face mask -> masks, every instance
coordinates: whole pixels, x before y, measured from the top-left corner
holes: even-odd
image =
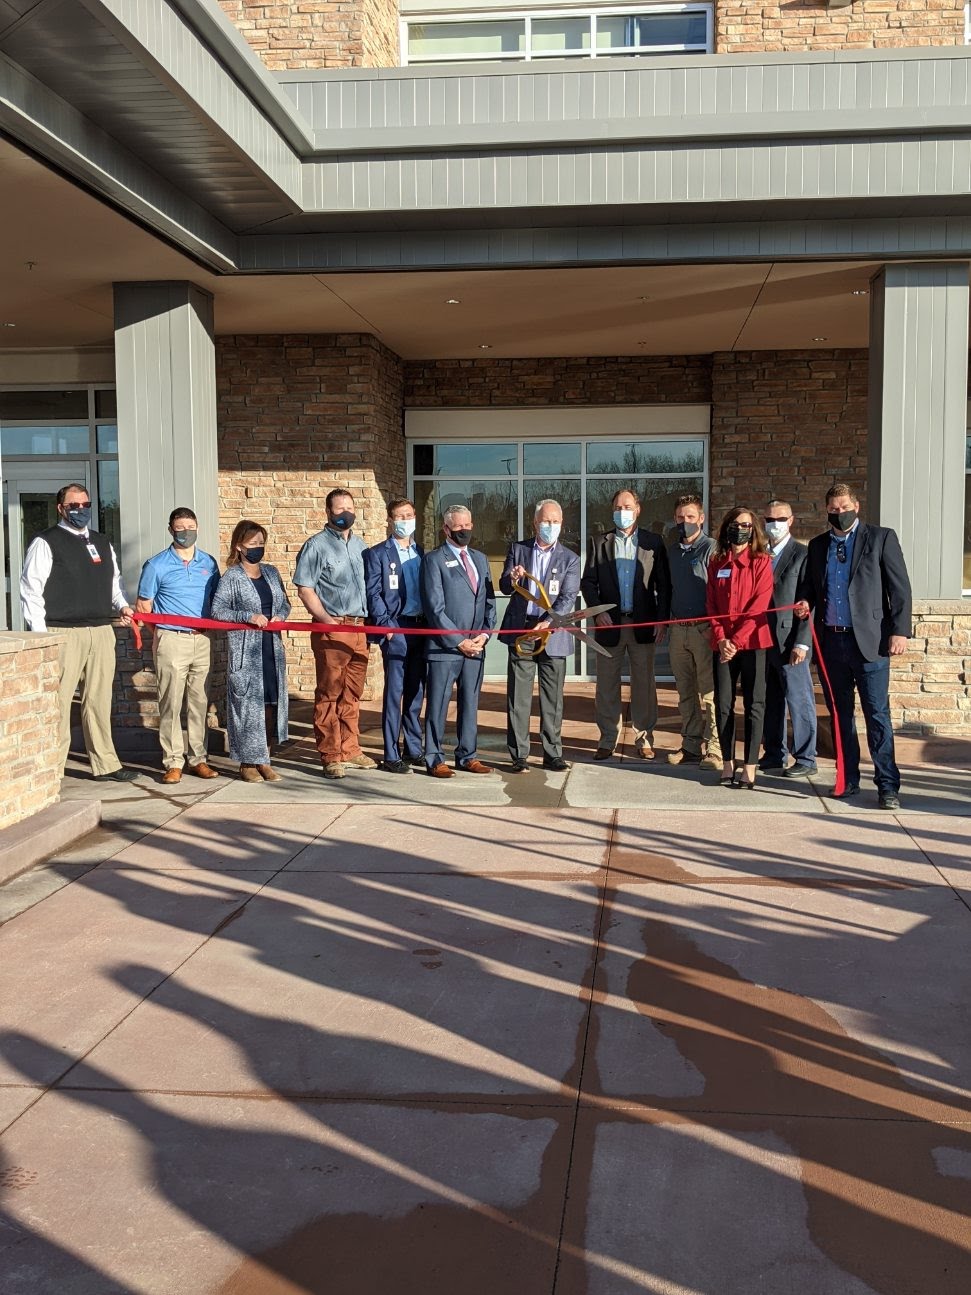
[[[538,537],[543,544],[550,545],[556,542],[561,532],[561,523],[541,522],[538,527]]]
[[[464,547],[469,544],[472,534],[471,528],[461,528],[459,529],[451,529],[448,533],[450,539],[457,547]]]
[[[699,533],[701,528],[699,523],[695,522],[679,522],[677,525],[677,531],[682,541],[693,539],[695,535]]]
[[[333,516],[330,520],[332,525],[339,530],[348,530],[353,526],[356,519],[356,514],[352,511],[344,511]]]
[[[408,519],[398,519],[393,522],[393,533],[396,538],[407,538],[414,534],[416,527],[416,519],[412,518]]]
[[[173,532],[173,540],[175,545],[179,547],[185,548],[193,546],[196,542],[198,532],[195,530],[181,530],[183,531]]]
[[[848,531],[855,521],[858,515],[856,511],[830,512],[827,513],[829,523],[832,528],[842,531]]]
[[[253,547],[242,550],[242,556],[246,562],[253,564],[257,564],[261,562],[265,553],[265,547]]]
[[[633,525],[635,518],[634,510],[630,509],[618,509],[613,512],[613,520],[615,525],[618,529],[625,530],[629,528]]]
[[[765,522],[765,530],[767,535],[774,543],[778,543],[788,533],[789,523],[785,520],[780,520],[768,521]]]
[[[89,526],[91,519],[91,507],[89,506],[72,506],[68,508],[66,520],[75,528],[82,530]]]
[[[736,522],[730,524],[727,529],[727,538],[730,544],[737,545],[746,544],[750,541],[752,534],[752,527],[749,525],[741,525]]]

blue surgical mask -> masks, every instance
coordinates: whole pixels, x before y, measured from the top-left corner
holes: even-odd
[[[398,519],[393,522],[393,533],[396,538],[402,539],[407,538],[413,535],[416,529],[416,519],[411,518],[407,519]]]
[[[538,528],[538,537],[540,542],[546,545],[551,545],[557,541],[561,532],[561,524],[550,522],[540,522]]]
[[[67,516],[66,520],[74,527],[80,530],[88,528],[90,524],[92,515],[90,506],[83,507],[69,507],[67,511]]]
[[[616,527],[622,530],[626,530],[634,524],[635,516],[633,509],[618,509],[613,511],[613,520]]]

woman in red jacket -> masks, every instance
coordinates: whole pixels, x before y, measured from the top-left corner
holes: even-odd
[[[709,564],[706,611],[712,618],[716,707],[723,766],[721,785],[754,789],[757,763],[763,734],[766,682],[766,651],[772,644],[772,634],[766,614],[773,600],[773,572],[767,544],[757,513],[737,506],[726,513],[719,530],[716,547]],[[735,763],[735,695],[740,679],[744,714],[744,779],[738,781]]]

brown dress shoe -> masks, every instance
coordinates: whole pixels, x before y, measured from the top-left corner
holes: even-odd
[[[251,783],[257,783],[262,781],[260,774],[256,766],[240,764],[239,775],[242,780]]]
[[[205,779],[212,779],[220,776],[218,772],[210,767],[204,761],[198,764],[189,766],[189,773],[195,776]]]
[[[264,781],[272,782],[281,780],[282,776],[273,769],[271,765],[267,764],[257,765],[257,771]]]
[[[653,748],[647,743],[637,744],[635,749],[639,758],[652,761],[656,759],[656,754]]]
[[[430,776],[437,778],[450,778],[454,776],[454,771],[444,763],[440,763],[433,766],[429,767],[427,771]]]
[[[477,759],[475,759],[459,766],[460,771],[476,774],[490,774],[494,772],[493,768]]]
[[[182,777],[182,770],[178,768],[168,768],[165,772],[161,780],[163,784],[176,784],[180,782]]]
[[[594,754],[594,760],[599,761],[604,761],[610,759],[614,754],[614,750],[609,748],[598,748]]]

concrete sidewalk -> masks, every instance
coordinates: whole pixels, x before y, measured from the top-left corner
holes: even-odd
[[[433,780],[361,773],[339,785],[340,801],[314,771],[305,736],[282,759],[286,781],[254,791],[235,780],[165,789],[148,779],[111,789],[99,832],[0,891],[0,959],[5,970],[0,1049],[0,1289],[5,1294],[364,1295],[433,1290],[450,1295],[676,1295],[965,1295],[971,1288],[971,829],[967,751],[954,744],[932,767],[902,744],[905,788],[902,814],[827,804],[811,787],[733,794],[669,768],[590,764],[588,718],[570,736],[571,775]],[[69,779],[73,795],[95,784]]]

